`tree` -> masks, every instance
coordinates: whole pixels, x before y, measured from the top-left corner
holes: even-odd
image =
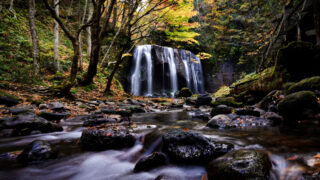
[[[97,66],[99,61],[100,55],[101,45],[102,41],[105,36],[110,30],[109,25],[109,21],[111,17],[114,5],[115,5],[116,1],[117,0],[111,0],[109,3],[108,7],[105,7],[106,0],[98,0],[96,1],[92,1],[93,7],[92,23],[91,28],[91,47],[90,60],[88,70],[86,74],[85,80],[81,83],[84,85],[87,85],[92,83],[95,76],[97,72]],[[102,19],[103,14],[104,15],[106,16]],[[106,13],[105,9],[107,9]]]
[[[79,51],[79,36],[82,30],[83,30],[92,24],[90,20],[88,23],[84,24],[77,28],[75,33],[74,34],[68,29],[66,24],[62,22],[62,21],[58,16],[55,11],[53,7],[50,6],[48,0],[43,0],[43,2],[53,18],[57,21],[59,25],[65,34],[71,42],[73,47],[73,54],[71,70],[69,78],[69,80],[65,81],[62,85],[57,87],[53,87],[53,89],[57,94],[58,95],[65,96],[69,96],[71,95],[70,91],[72,87],[75,83],[75,81],[78,69]]]
[[[28,1],[29,7],[29,23],[31,35],[32,43],[32,47],[33,63],[36,76],[37,75],[39,74],[40,68],[40,57],[39,42],[36,28],[35,21],[35,4],[34,0],[30,0]]]
[[[59,53],[59,25],[57,21],[55,19],[54,22],[54,31],[53,29],[54,33],[54,61],[55,71],[60,71]],[[54,0],[54,8],[57,15],[59,18],[59,0]]]

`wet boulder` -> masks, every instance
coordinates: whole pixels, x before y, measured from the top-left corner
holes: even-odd
[[[92,114],[87,116],[83,118],[84,120],[83,126],[85,127],[90,126],[95,126],[105,124],[117,123],[118,122],[121,120],[120,115],[110,115],[106,116],[102,113],[94,113]]]
[[[274,125],[272,120],[268,119],[265,119],[261,117],[259,117],[247,115],[242,116],[234,114],[228,114],[226,115],[218,115],[213,117],[207,124],[208,127],[213,128],[217,128],[221,129],[226,128],[244,128],[263,127],[269,127]]]
[[[285,121],[293,121],[309,119],[313,119],[315,115],[319,112],[319,105],[317,101],[317,98],[313,92],[309,91],[299,91],[301,92],[294,93],[287,96],[282,100],[279,102],[278,106],[279,114],[283,117]]]
[[[15,115],[29,112],[31,110],[27,108],[17,107],[12,107],[14,108],[10,108],[9,110],[12,115]]]
[[[105,114],[117,114],[122,116],[123,117],[128,117],[132,116],[132,114],[130,110],[123,110],[107,109],[101,109],[101,112]]]
[[[62,131],[64,129],[58,124],[50,122],[43,118],[38,116],[31,112],[27,112],[29,113],[20,114],[11,119],[4,121],[0,124],[0,130],[7,129],[13,129],[11,136],[19,136],[28,135],[32,134],[36,132],[46,133],[58,131]]]
[[[9,107],[19,104],[19,99],[16,97],[10,94],[0,91],[0,104],[5,105]]]
[[[65,109],[64,105],[62,103],[58,102],[52,102],[48,104],[48,108],[55,111],[60,111],[58,112],[63,111],[65,110]]]
[[[136,139],[135,138],[129,131],[130,130],[126,127],[119,125],[107,125],[103,126],[99,126],[86,129],[82,132],[82,135],[80,139],[80,142],[83,148],[89,150],[97,150],[116,149],[120,149],[132,147],[135,143]]]
[[[195,105],[197,100],[197,98],[195,97],[188,97],[186,100],[186,104],[189,105]]]
[[[210,105],[210,104],[212,100],[211,96],[208,94],[202,94],[200,95],[199,95],[195,103],[196,106],[198,107],[204,105]]]
[[[66,113],[49,112],[45,111],[41,111],[39,115],[41,117],[45,118],[46,120],[53,121],[58,121],[70,115]]]
[[[168,162],[165,154],[160,152],[155,152],[151,154],[140,159],[135,166],[134,171],[136,173],[145,171],[149,171],[158,167],[166,165]]]
[[[181,97],[186,98],[192,96],[192,92],[189,88],[185,87],[183,88],[179,91],[178,92],[176,95],[176,97]]]
[[[24,164],[32,163],[36,163],[44,161],[49,159],[53,159],[57,157],[57,153],[47,142],[39,140],[35,140],[24,149],[22,153],[18,156],[18,160]]]
[[[229,128],[231,127],[232,119],[226,115],[220,114],[221,115],[217,115],[212,118],[207,124],[208,127],[213,128]]]
[[[269,180],[269,172],[272,166],[269,157],[267,153],[259,150],[252,150],[246,149],[244,150],[239,150],[231,152],[221,157],[216,159],[209,163],[207,167],[208,179],[211,180],[223,180],[227,179],[248,180],[253,180],[251,179],[260,180]]]
[[[262,115],[262,118],[271,120],[273,123],[273,125],[279,125],[283,122],[283,118],[281,116],[274,112],[266,112],[266,113]]]
[[[234,109],[225,105],[219,105],[217,106],[212,108],[210,115],[213,117],[214,116],[222,114],[228,114],[232,113],[233,110]]]
[[[210,142],[207,138],[197,133],[193,132],[178,130],[174,130],[168,133],[167,133],[162,136],[163,150],[169,157],[172,160],[179,163],[198,164],[204,164],[208,162],[219,155],[216,151],[214,144]]]

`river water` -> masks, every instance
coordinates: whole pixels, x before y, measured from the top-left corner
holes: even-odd
[[[273,167],[270,173],[270,179],[287,180],[303,179],[302,174],[306,169],[306,165],[314,155],[320,152],[320,134],[319,127],[311,126],[296,128],[273,127],[263,128],[249,128],[218,130],[205,127],[206,122],[194,117],[192,112],[176,111],[166,112],[136,114],[132,117],[132,121],[137,125],[134,128],[137,133],[137,142],[132,148],[120,150],[110,150],[98,152],[86,152],[82,150],[78,144],[79,139],[83,130],[82,121],[67,121],[61,122],[64,127],[64,131],[60,132],[17,137],[4,138],[0,139],[0,149],[1,157],[9,154],[12,156],[17,152],[21,151],[25,146],[34,140],[38,139],[50,142],[53,147],[59,151],[59,155],[57,159],[48,161],[38,164],[32,164],[26,167],[22,166],[13,160],[2,160],[0,163],[0,179],[43,179],[47,180],[74,179],[87,180],[91,179],[104,180],[153,180],[162,175],[178,180],[200,180],[202,176],[205,176],[205,167],[200,166],[178,165],[173,164],[155,169],[149,172],[139,173],[133,173],[133,169],[136,163],[140,158],[160,149],[159,145],[161,141],[161,134],[172,128],[178,128],[190,131],[195,131],[200,133],[217,141],[231,143],[235,145],[235,149],[249,148],[269,150]],[[145,135],[151,132],[160,134],[146,148],[146,142]],[[287,161],[292,158],[295,161]]]

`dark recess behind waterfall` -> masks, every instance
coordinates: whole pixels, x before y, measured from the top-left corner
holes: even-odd
[[[228,86],[232,84],[235,80],[239,79],[241,72],[239,66],[236,65],[237,61],[227,57],[219,61],[211,60],[201,60],[203,71],[205,91],[211,93],[216,92],[220,87],[224,85]],[[133,56],[131,57],[127,56],[124,60],[120,70],[117,75],[117,79],[119,80],[123,87],[126,92],[130,92],[130,83],[131,69]],[[179,88],[186,86],[182,79],[178,73]],[[170,79],[167,77],[165,86],[170,86]],[[154,90],[160,90],[158,86],[153,85]],[[160,66],[157,66],[154,70],[155,73],[159,70]],[[247,69],[247,73],[253,71],[253,69]],[[147,82],[142,82],[142,87],[147,87],[143,84]],[[154,52],[155,50],[153,47],[152,50]],[[152,53],[154,58],[155,53]],[[133,54],[133,50],[131,53]],[[167,68],[169,67],[164,67]],[[156,83],[156,78],[155,81]]]

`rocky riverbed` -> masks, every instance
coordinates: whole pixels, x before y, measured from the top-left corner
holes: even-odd
[[[115,100],[77,101],[67,102],[54,100],[39,104],[33,104],[26,106],[13,97],[3,97],[5,104],[1,109],[0,140],[0,179],[135,179],[139,180],[160,179],[265,179],[319,179],[320,128],[318,124],[309,122],[297,124],[288,123],[286,116],[281,116],[277,114],[287,107],[288,103],[281,101],[283,107],[276,111],[261,108],[261,103],[253,106],[243,106],[238,104],[231,99],[213,99],[207,95],[202,95],[197,98],[180,99],[144,98]],[[307,92],[294,97],[308,96],[311,102],[313,98]],[[82,109],[81,113],[76,113],[75,108]],[[300,114],[297,110],[291,114]]]

